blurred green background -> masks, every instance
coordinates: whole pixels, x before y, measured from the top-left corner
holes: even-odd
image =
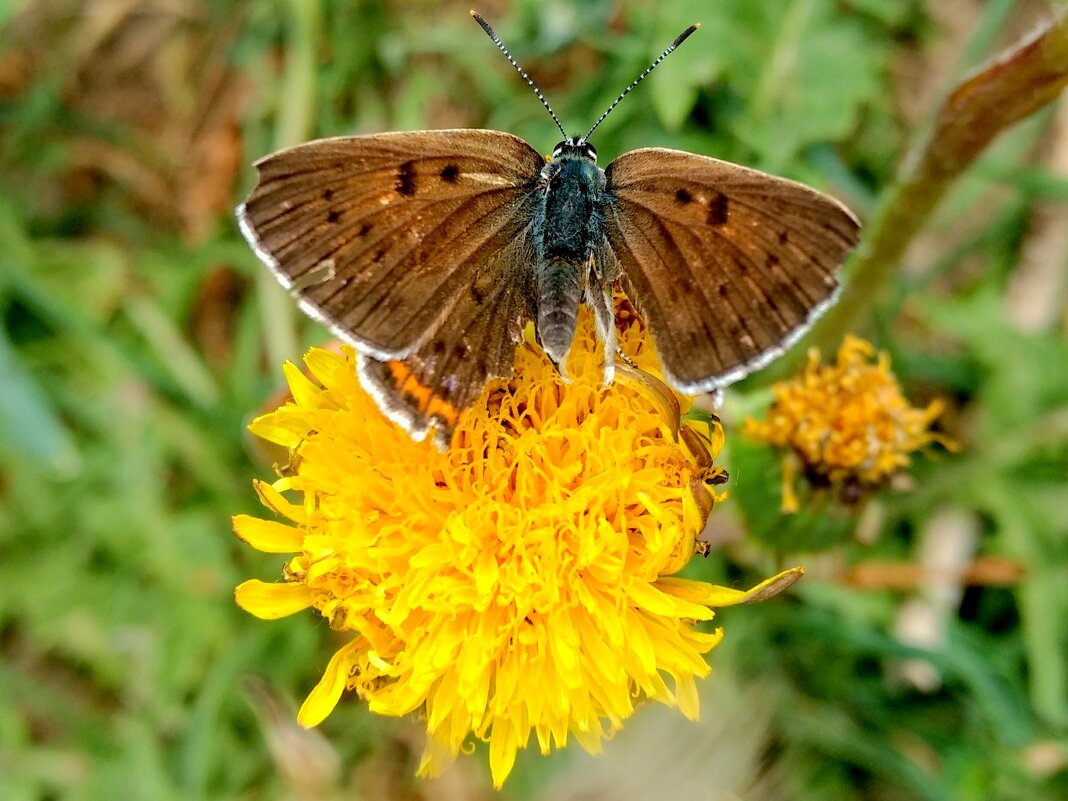
[[[375,719],[353,700],[313,733],[296,729],[293,712],[338,643],[313,614],[267,624],[237,610],[230,593],[246,577],[278,577],[281,560],[246,549],[229,532],[230,514],[257,511],[249,481],[272,471],[243,428],[281,387],[281,361],[326,338],[275,286],[239,236],[231,210],[251,185],[254,158],[314,136],[464,125],[512,131],[547,153],[560,138],[549,117],[459,3],[283,0],[11,0],[0,4],[0,702],[0,799],[471,799],[492,797],[482,755],[432,783],[411,779],[420,748],[417,722]],[[741,444],[735,424],[768,401],[767,378],[747,381],[725,410],[733,498],[715,509],[709,531],[717,550],[691,570],[720,583],[749,585],[779,564],[805,563],[810,575],[784,598],[722,612],[726,643],[712,654],[701,725],[646,709],[594,760],[572,749],[548,758],[525,752],[502,795],[518,799],[1068,799],[1068,134],[1068,108],[1046,108],[999,138],[947,197],[908,253],[889,291],[858,312],[863,331],[888,352],[916,405],[941,396],[949,405],[939,424],[962,448],[917,459],[910,474],[861,507],[821,506],[786,522],[778,514],[778,456]],[[685,0],[580,3],[489,0],[478,7],[547,96],[567,128],[578,133],[691,21],[704,26],[615,111],[593,137],[603,162],[632,147],[666,145],[741,162],[832,190],[867,219],[955,81],[1050,15],[1050,3],[1019,0]]]

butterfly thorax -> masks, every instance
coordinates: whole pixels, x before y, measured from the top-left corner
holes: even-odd
[[[566,152],[543,168],[545,221],[542,239],[545,256],[562,258],[579,262],[585,261],[592,249],[596,234],[601,230],[600,198],[605,184],[605,174],[584,151]]]
[[[537,331],[544,350],[562,372],[576,327],[579,303],[584,292],[591,256],[604,237],[601,198],[605,185],[605,173],[595,165],[596,154],[592,147],[577,140],[568,140],[557,147],[541,175],[543,189],[536,270],[537,304]]]

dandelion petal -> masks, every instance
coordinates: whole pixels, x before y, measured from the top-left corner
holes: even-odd
[[[235,589],[235,600],[238,606],[253,615],[262,619],[278,619],[298,612],[312,605],[313,593],[306,585],[286,583],[270,583],[253,579],[243,583]]]

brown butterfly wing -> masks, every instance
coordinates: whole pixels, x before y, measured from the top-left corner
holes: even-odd
[[[858,221],[840,202],[801,184],[712,158],[667,149],[653,148],[629,151],[612,162],[605,171],[610,202],[605,207],[605,229],[610,246],[621,266],[623,287],[648,323],[669,380],[678,388],[689,393],[709,391],[736,381],[775,358],[796,341],[833,300],[837,290],[836,271],[857,242]]]
[[[261,258],[299,299],[305,311],[362,351],[384,360],[405,358],[438,329],[456,304],[471,300],[477,307],[489,254],[500,253],[521,237],[530,220],[531,190],[545,161],[531,146],[511,134],[481,130],[441,130],[322,139],[275,153],[258,162],[259,182],[238,212],[243,233]]]

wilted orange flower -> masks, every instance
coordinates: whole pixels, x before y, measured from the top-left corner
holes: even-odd
[[[838,351],[836,364],[821,365],[819,350],[810,349],[808,364],[801,376],[773,385],[774,401],[764,421],[746,420],[743,432],[750,437],[791,451],[784,460],[783,512],[795,512],[799,506],[792,486],[797,460],[808,473],[837,486],[877,487],[910,463],[910,454],[936,441],[948,445],[952,444],[929,429],[944,407],[936,400],[923,409],[912,407],[902,393],[886,353],[881,351],[873,365],[874,348],[869,342],[849,334]]]

